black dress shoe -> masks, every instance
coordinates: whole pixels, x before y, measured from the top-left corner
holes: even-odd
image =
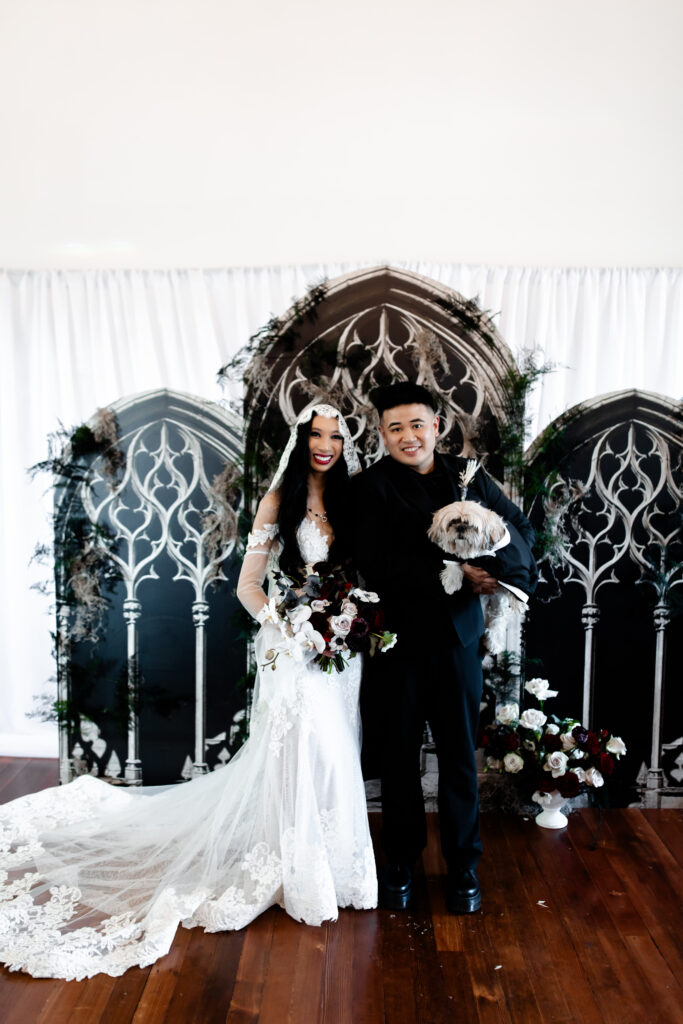
[[[448,910],[452,913],[459,915],[473,913],[479,910],[481,906],[481,890],[474,868],[463,871],[449,873],[446,891],[446,902]]]
[[[381,907],[394,910],[404,910],[409,906],[412,896],[412,886],[413,874],[410,867],[401,863],[389,863],[381,873],[379,883],[379,901]]]

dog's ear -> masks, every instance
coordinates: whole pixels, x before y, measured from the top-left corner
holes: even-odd
[[[504,521],[497,513],[492,512],[487,518],[487,524],[486,524],[489,543],[493,546],[505,537],[506,527]]]

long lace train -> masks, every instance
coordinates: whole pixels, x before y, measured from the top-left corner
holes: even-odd
[[[225,768],[172,788],[127,790],[84,776],[67,785],[22,798],[0,808],[0,961],[36,976],[80,979],[101,972],[117,976],[133,965],[146,966],[169,951],[178,923],[211,931],[242,928],[271,905],[280,903],[291,916],[314,926],[337,917],[337,906],[375,907],[377,887],[359,760],[358,695],[360,659],[354,659],[343,673],[330,675],[281,655],[274,670],[262,673],[248,742]],[[262,658],[272,627],[265,626],[257,637],[256,654]]]

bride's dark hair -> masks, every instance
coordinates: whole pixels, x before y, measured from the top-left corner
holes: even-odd
[[[279,560],[280,569],[287,574],[295,573],[303,566],[296,535],[298,527],[307,514],[308,478],[310,467],[309,439],[313,421],[314,416],[308,421],[298,425],[297,438],[279,487],[278,532],[283,545]],[[343,454],[325,475],[324,501],[326,514],[334,532],[334,542],[330,550],[329,560],[338,563],[346,557],[348,549],[347,535],[348,529],[348,503],[345,511],[345,503],[348,499],[349,476],[346,462]]]

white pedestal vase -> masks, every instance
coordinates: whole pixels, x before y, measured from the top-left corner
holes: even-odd
[[[544,828],[555,829],[566,827],[568,823],[568,818],[561,810],[562,805],[566,802],[566,798],[556,790],[549,793],[543,793],[536,791],[532,796],[532,800],[540,805],[542,809],[535,819],[537,825]]]

